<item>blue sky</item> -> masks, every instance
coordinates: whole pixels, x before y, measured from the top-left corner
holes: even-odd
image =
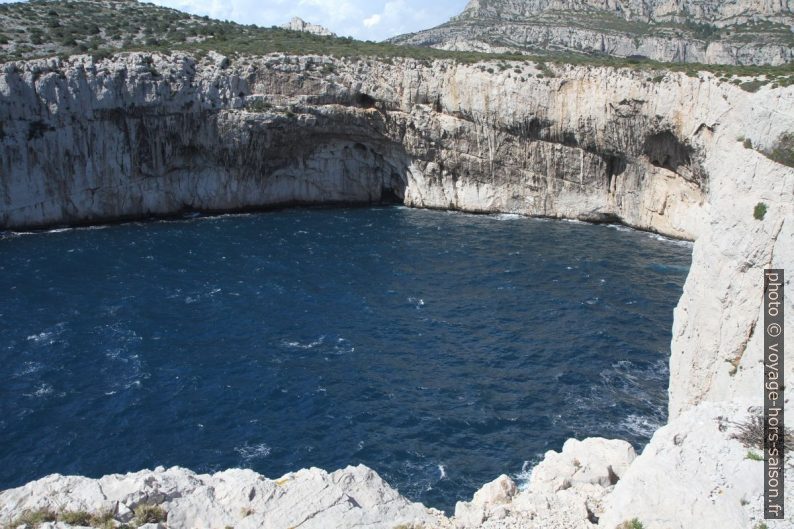
[[[428,28],[447,21],[451,17],[462,12],[467,0],[180,0],[152,0],[156,4],[172,7],[192,13],[249,24],[253,23],[264,26],[281,25],[294,16],[298,16],[309,22],[323,25],[339,35],[368,40],[381,40],[399,34]]]
[[[151,0],[156,4],[171,7],[195,14],[247,24],[253,23],[262,26],[282,25],[293,16],[298,16],[309,22],[323,25],[341,36],[350,36],[365,40],[381,40],[400,34],[433,27],[460,13],[468,0],[180,0]],[[9,0],[0,0],[1,4]]]

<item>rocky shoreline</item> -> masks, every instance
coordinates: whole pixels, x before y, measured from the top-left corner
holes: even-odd
[[[764,155],[794,123],[794,88],[763,87],[752,94],[713,76],[582,66],[557,66],[550,72],[532,63],[464,65],[448,61],[346,59],[312,56],[223,57],[132,53],[97,62],[86,56],[5,64],[0,75],[0,229],[93,223],[193,211],[226,211],[301,203],[372,203],[395,199],[411,206],[617,222],[666,235],[695,240],[692,269],[675,314],[671,359],[670,420],[636,459],[623,441],[569,441],[560,454],[549,453],[533,472],[529,489],[519,492],[506,476],[484,487],[450,519],[405,500],[369,470],[358,466],[329,474],[313,468],[272,481],[245,470],[200,477],[180,468],[93,479],[52,476],[0,494],[0,524],[37,509],[111,511],[115,526],[133,519],[138,506],[158,503],[170,527],[436,527],[612,528],[636,518],[647,529],[710,527],[745,529],[761,521],[761,475],[746,446],[731,437],[733,424],[747,419],[761,402],[762,333],[754,331],[761,317],[762,268],[787,268],[794,259],[794,170]],[[768,208],[762,220],[753,217],[753,208],[761,202]],[[790,520],[766,523],[772,529],[791,526]]]
[[[0,521],[13,527],[34,519],[52,519],[41,527],[163,527],[210,529],[218,527],[285,529],[291,527],[316,528],[365,527],[375,529],[415,528],[432,529],[519,529],[572,529],[615,528],[628,521],[638,520],[646,527],[687,528],[696,520],[704,527],[754,527],[763,521],[763,462],[747,455],[759,451],[733,438],[736,425],[760,411],[737,403],[702,403],[658,431],[640,457],[626,441],[593,438],[567,441],[560,452],[550,451],[532,471],[528,486],[521,491],[509,476],[501,476],[476,492],[470,502],[459,502],[452,517],[404,498],[372,470],[362,465],[329,473],[316,468],[300,470],[272,480],[249,470],[233,469],[206,476],[178,467],[95,478],[53,475],[0,494]],[[788,527],[791,521],[766,522],[771,529]],[[794,501],[794,495],[788,487],[786,501]],[[79,517],[92,522],[67,523]],[[794,466],[794,458],[788,455],[787,466]]]

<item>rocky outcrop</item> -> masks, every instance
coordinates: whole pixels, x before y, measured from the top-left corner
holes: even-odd
[[[569,51],[610,55],[622,57],[639,56],[666,62],[690,62],[714,64],[765,64],[780,65],[794,60],[794,40],[790,31],[794,24],[794,6],[789,2],[767,2],[692,0],[674,2],[665,0],[472,0],[460,15],[438,27],[394,38],[391,42],[453,50],[496,52],[525,52]]]
[[[746,446],[734,438],[737,425],[762,412],[762,408],[748,407],[745,403],[735,402],[703,403],[686,412],[678,419],[656,432],[650,444],[631,466],[606,500],[606,511],[599,524],[611,528],[626,520],[637,519],[652,528],[685,529],[693,526],[694,520],[699,520],[699,526],[729,529],[753,528],[764,522],[763,503],[763,461],[757,459],[763,454],[759,446]],[[764,521],[771,529],[789,527],[794,517],[790,513],[785,521]],[[786,504],[790,505],[794,497],[787,477]],[[787,466],[791,470],[794,459],[790,454],[787,458]]]
[[[456,505],[454,522],[458,528],[501,528],[514,527],[588,529],[594,527],[603,511],[603,501],[628,469],[635,457],[635,453],[629,442],[591,438],[580,442],[573,439],[567,441],[560,453],[549,451],[544,458],[532,471],[530,481],[525,491],[518,491],[514,482],[506,476],[502,476],[493,482],[486,485],[475,494],[471,502],[460,502]]]
[[[486,17],[491,18],[503,18],[528,17],[550,11],[589,12],[593,10],[601,10],[611,12],[626,20],[649,22],[690,22],[715,24],[720,27],[749,21],[762,20],[786,23],[791,21],[794,3],[788,0],[771,2],[766,1],[730,0],[726,1],[702,0],[470,0],[461,14],[455,20]]]
[[[48,511],[55,513],[109,513],[115,523],[135,525],[136,512],[143,506],[156,506],[165,511],[167,526],[174,528],[211,529],[224,527],[278,529],[293,527],[324,529],[335,527],[359,527],[371,529],[393,529],[401,524],[405,527],[428,525],[440,526],[446,521],[442,513],[408,501],[391,488],[373,471],[362,465],[330,473],[314,468],[287,474],[276,480],[268,479],[250,470],[229,470],[210,475],[201,475],[178,467],[103,477],[97,480],[80,477],[52,476],[30,483],[23,487],[0,493],[0,522],[9,523],[25,512]]]
[[[281,28],[296,31],[305,32],[320,36],[336,36],[335,34],[323,26],[315,24],[309,23],[298,17],[293,17],[289,22],[282,25]]]
[[[463,64],[446,61],[347,59],[281,56],[228,58],[212,53],[201,59],[175,53],[167,55],[128,54],[96,63],[88,57],[4,64],[0,80],[0,228],[14,229],[176,214],[185,210],[224,211],[298,203],[401,201],[413,206],[615,222],[695,241],[692,268],[674,319],[670,384],[670,422],[635,461],[624,444],[600,440],[566,444],[561,454],[550,454],[535,471],[529,490],[520,492],[504,477],[464,505],[455,520],[436,522],[489,527],[593,527],[642,517],[647,529],[703,526],[700,511],[726,529],[757,520],[760,507],[755,481],[743,481],[746,464],[736,455],[747,450],[714,426],[714,415],[737,416],[760,403],[762,268],[791,266],[794,254],[794,170],[765,156],[794,122],[794,88],[763,87],[752,94],[712,76],[581,66],[541,66],[530,62]],[[5,517],[58,495],[61,477],[0,495]],[[215,492],[189,508],[220,524],[228,495]],[[344,505],[352,514],[338,523],[387,523]],[[382,492],[370,504],[373,510],[388,494],[374,477],[365,481]],[[737,466],[736,473],[704,459],[724,457]],[[768,206],[763,220],[752,216],[758,202]],[[192,520],[174,518],[173,527],[191,527]],[[686,504],[688,509],[661,508],[660,497],[669,505]],[[695,482],[696,492],[669,484]],[[787,296],[787,312],[794,315],[794,297]],[[261,478],[240,474],[243,483]]]

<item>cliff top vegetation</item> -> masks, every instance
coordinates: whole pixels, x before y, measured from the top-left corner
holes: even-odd
[[[89,53],[100,59],[122,51],[139,51],[160,52],[181,51],[201,54],[211,50],[228,55],[261,55],[278,52],[293,54],[321,54],[344,57],[412,58],[425,61],[448,59],[466,63],[493,61],[502,64],[512,61],[542,61],[552,64],[580,64],[653,70],[684,71],[693,76],[704,70],[717,74],[749,91],[754,91],[766,84],[787,86],[794,83],[794,64],[775,67],[706,65],[661,63],[640,58],[623,58],[572,53],[522,54],[494,54],[452,51],[358,40],[346,37],[327,37],[273,27],[265,28],[196,16],[175,10],[133,0],[33,0],[0,5],[0,62]]]

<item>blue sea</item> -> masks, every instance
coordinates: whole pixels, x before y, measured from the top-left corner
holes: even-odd
[[[508,215],[481,216],[393,207],[352,209],[304,209],[26,234],[4,234],[0,247],[0,490],[52,473],[100,475],[176,464],[203,472],[246,466],[273,478],[309,465],[331,471],[358,462],[372,467],[407,497],[446,510],[503,472],[522,480],[546,450],[559,450],[568,437],[600,436],[628,439],[640,450],[666,416],[669,348],[673,313],[690,265],[691,245],[620,227],[531,219]]]

